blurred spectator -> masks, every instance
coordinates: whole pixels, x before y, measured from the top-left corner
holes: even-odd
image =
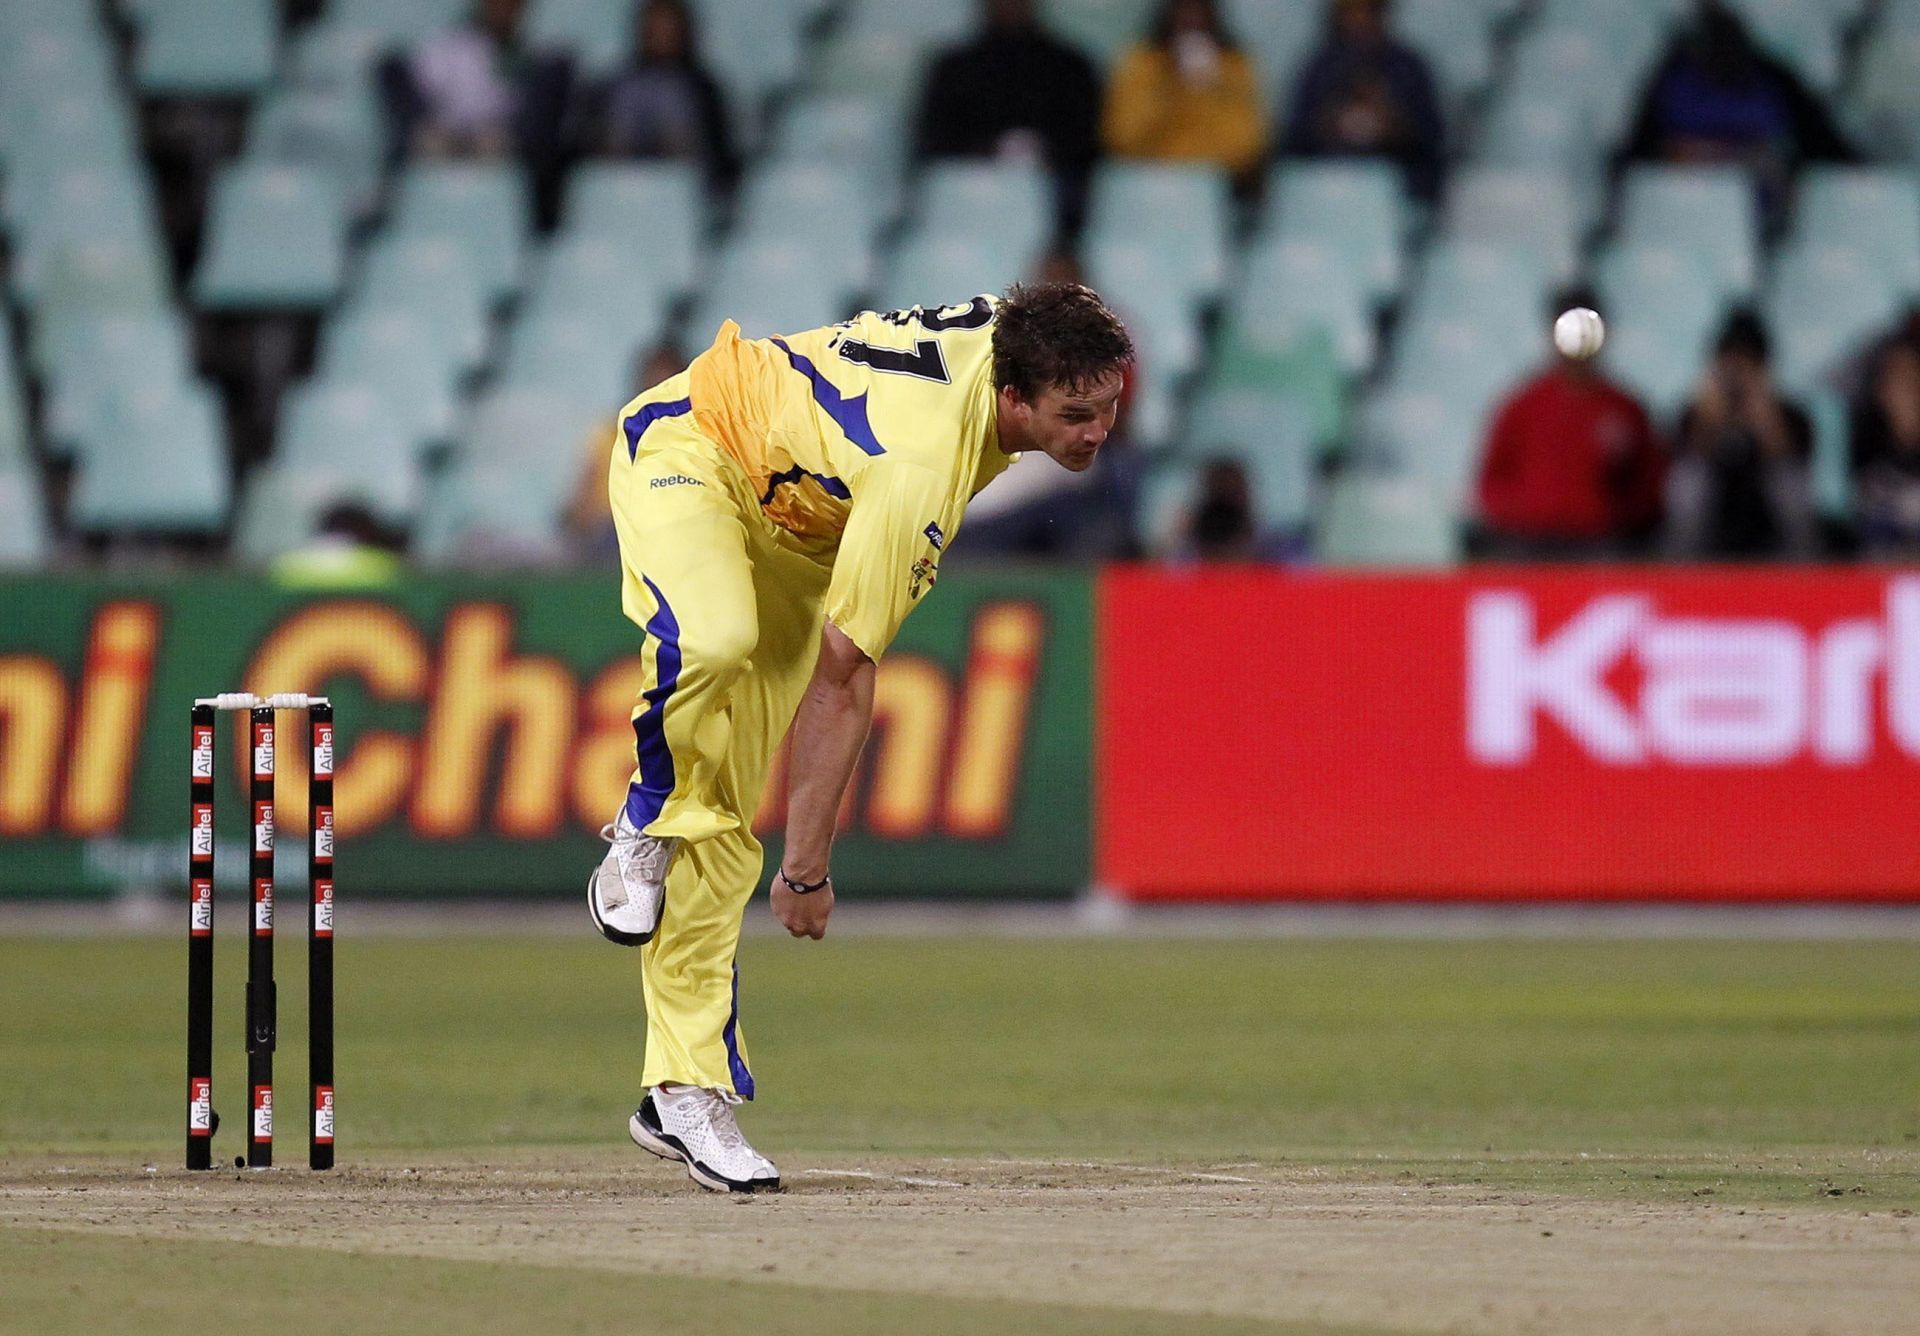
[[[645,0],[637,15],[629,64],[589,90],[581,115],[580,145],[587,154],[622,158],[679,158],[699,163],[714,191],[730,190],[739,170],[722,88],[699,58],[695,19],[684,0]]]
[[[1127,52],[1118,63],[1107,92],[1103,130],[1105,146],[1111,154],[1128,157],[1213,163],[1232,173],[1244,188],[1256,182],[1266,134],[1253,65],[1222,23],[1214,0],[1164,0],[1148,39]]]
[[[1808,414],[1776,391],[1770,372],[1771,335],[1757,314],[1744,309],[1731,315],[1718,339],[1710,365],[1680,423],[1668,489],[1668,541],[1673,554],[1683,557],[1811,557],[1816,545],[1809,479],[1812,433]]]
[[[403,575],[404,538],[383,524],[366,505],[355,500],[333,504],[322,516],[311,539],[274,559],[269,575],[284,586],[306,588],[366,588],[393,584]]]
[[[609,488],[610,453],[618,426],[617,418],[600,420],[589,432],[583,444],[583,455],[576,485],[562,517],[562,534],[567,548],[576,560],[587,563],[618,557],[618,546],[610,509]],[[690,361],[677,344],[664,342],[649,349],[636,363],[632,391],[635,396],[686,370]]]
[[[1665,454],[1644,407],[1628,392],[1602,374],[1596,362],[1571,359],[1555,352],[1549,365],[1518,387],[1497,410],[1484,451],[1478,484],[1483,555],[1516,559],[1596,559],[1627,554],[1649,536],[1659,521]],[[1556,295],[1548,316],[1575,307],[1599,308],[1592,292],[1576,288]]]
[[[1250,480],[1241,461],[1222,457],[1209,462],[1202,473],[1198,496],[1188,516],[1183,550],[1190,556],[1201,561],[1246,561],[1256,559],[1256,527]]]
[[[1385,157],[1402,167],[1410,191],[1426,200],[1437,196],[1440,181],[1443,122],[1435,81],[1425,58],[1389,33],[1389,0],[1329,0],[1327,35],[1298,72],[1285,121],[1284,152],[1297,155]]]
[[[1055,174],[1059,186],[1062,231],[1075,232],[1083,213],[1087,177],[1098,151],[1099,79],[1092,63],[1080,52],[1045,30],[1036,16],[1034,0],[981,0],[982,28],[973,39],[936,57],[922,88],[916,131],[916,152],[922,157],[997,157],[1043,161]]]
[[[1850,460],[1854,492],[1854,512],[1864,551],[1871,555],[1912,557],[1920,553],[1920,329],[1908,329],[1881,353],[1862,394],[1853,407],[1850,437]]]
[[[524,41],[521,28],[524,0],[478,0],[468,24],[426,37],[411,51],[383,63],[382,81],[396,142],[402,153],[428,157],[520,157],[527,165],[542,203],[543,223],[550,221],[561,168],[561,133],[572,85],[572,59],[563,52],[536,50]]]
[[[1761,50],[1738,15],[1721,0],[1700,0],[1691,23],[1680,32],[1646,86],[1626,152],[1629,158],[1684,164],[1732,164],[1752,170],[1768,221],[1780,221],[1794,169],[1806,160],[1846,160],[1853,156],[1826,108],[1788,66]]]

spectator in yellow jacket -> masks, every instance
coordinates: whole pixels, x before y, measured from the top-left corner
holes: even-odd
[[[1222,23],[1214,0],[1164,0],[1148,39],[1132,48],[1119,60],[1108,89],[1102,125],[1106,150],[1119,157],[1211,163],[1230,171],[1242,184],[1251,183],[1262,160],[1267,132],[1253,64]]]

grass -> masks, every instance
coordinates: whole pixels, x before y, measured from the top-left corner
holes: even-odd
[[[1429,1172],[1460,1158],[1470,1178],[1618,1195],[1621,1178],[1657,1196],[1660,1166],[1778,1163],[1781,1185],[1744,1175],[1760,1198],[1865,1159],[1920,1154],[1920,945],[1908,943],[1418,943],[872,940],[802,945],[759,937],[742,945],[742,1016],[762,1093],[748,1124],[768,1145],[832,1151],[1294,1161]],[[343,1152],[604,1142],[636,1097],[643,1033],[635,958],[592,941],[386,938],[341,944],[338,1087]],[[0,1155],[92,1149],[175,1159],[183,1116],[184,948],[170,940],[0,940],[9,1004],[0,1017]],[[216,1002],[217,1104],[240,1116],[242,951],[222,941]],[[304,1082],[304,953],[282,947],[280,1076],[289,1104]],[[1920,1183],[1887,1183],[1905,1206],[1920,1205]]]
[[[756,1143],[779,1154],[1025,1155],[1141,1161],[1313,1165],[1346,1176],[1465,1183],[1620,1199],[1822,1204],[1877,1211],[1920,1206],[1920,943],[1073,941],[851,938],[814,945],[752,937],[741,947],[742,1015],[763,1096],[743,1118]],[[610,1143],[636,1097],[643,1029],[635,957],[587,939],[353,939],[339,945],[341,1157]],[[182,1153],[184,946],[171,939],[0,940],[8,1003],[0,1019],[0,1159],[110,1153],[172,1167]],[[586,1325],[602,1278],[508,1274],[514,1267],[383,1259],[417,1274],[423,1292],[472,1295],[481,1331],[489,1292],[578,1291]],[[216,1093],[230,1130],[241,1115],[240,948],[220,941]],[[282,947],[280,1080],[290,1109],[304,1083],[302,951]],[[47,1241],[11,1230],[0,1244],[0,1272],[34,1276],[31,1305],[65,1282],[31,1264]],[[105,1269],[173,1266],[159,1242],[93,1240]],[[650,1280],[644,1304],[695,1313],[708,1281]],[[284,1277],[290,1293],[334,1263],[248,1258],[231,1260]],[[1031,1329],[1076,1330],[1074,1314],[1022,1312]],[[304,1151],[299,1119],[282,1115],[283,1156]],[[1005,1327],[1011,1314],[980,1309],[973,1322]],[[807,1303],[772,1285],[768,1302]],[[876,1308],[871,1326],[904,1325]]]

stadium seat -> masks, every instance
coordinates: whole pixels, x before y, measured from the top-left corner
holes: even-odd
[[[1095,241],[1086,253],[1090,283],[1107,298],[1125,321],[1139,351],[1131,421],[1134,434],[1149,445],[1167,441],[1174,428],[1174,402],[1179,383],[1198,368],[1203,350],[1194,298],[1176,272],[1163,263],[1164,253],[1156,246],[1140,241]]]
[[[1814,502],[1821,513],[1840,521],[1848,520],[1853,510],[1853,478],[1851,473],[1849,412],[1846,400],[1835,391],[1823,389],[1808,395],[1805,403],[1813,431],[1813,446],[1810,464],[1810,481]]]
[[[1463,508],[1471,491],[1493,406],[1491,400],[1479,401],[1438,388],[1404,390],[1388,388],[1376,393],[1361,409],[1355,454],[1370,464],[1385,465],[1398,474],[1421,480],[1456,508]]]
[[[1428,56],[1443,101],[1456,115],[1470,100],[1486,90],[1494,74],[1494,54],[1489,18],[1472,5],[1462,5],[1460,0],[1402,0],[1391,15],[1395,34]]]
[[[1260,331],[1268,340],[1243,332],[1230,317],[1213,342],[1205,373],[1208,391],[1247,389],[1286,397],[1307,414],[1316,446],[1324,451],[1343,441],[1347,418],[1346,385],[1329,331],[1318,323],[1291,332],[1285,343],[1273,343],[1270,331]]]
[[[74,317],[50,322],[41,341],[47,394],[45,416],[47,445],[54,454],[64,454],[87,436],[102,414],[110,411],[112,397],[146,385],[186,385],[193,377],[186,327],[173,309],[155,309]]]
[[[10,466],[0,458],[0,568],[34,568],[45,564],[50,556],[50,546],[38,473],[29,467]]]
[[[594,315],[611,324],[623,322],[648,331],[662,326],[676,294],[668,276],[651,265],[642,238],[563,234],[550,243],[539,257],[526,302],[528,308],[572,310]]]
[[[894,208],[909,147],[901,119],[882,104],[860,97],[827,97],[808,95],[789,104],[773,128],[770,163],[822,162],[850,167],[861,173],[870,185],[870,207],[884,219]]]
[[[1228,308],[1233,326],[1251,341],[1266,347],[1283,347],[1295,341],[1305,329],[1318,326],[1330,335],[1342,369],[1350,375],[1361,375],[1371,367],[1377,352],[1373,311],[1360,277],[1348,268],[1347,256],[1321,242],[1281,238],[1258,243],[1248,251]]]
[[[1529,336],[1542,323],[1538,321],[1518,332],[1497,327],[1491,329],[1440,313],[1417,317],[1397,335],[1389,377],[1376,396],[1431,396],[1422,403],[1423,411],[1437,403],[1443,409],[1432,420],[1453,433],[1434,447],[1445,459],[1458,460],[1462,438],[1474,436],[1501,395],[1511,390],[1545,356],[1545,334]]]
[[[1082,51],[1100,67],[1109,67],[1118,56],[1148,30],[1156,0],[1042,0],[1043,21],[1061,38]]]
[[[1642,23],[1647,9],[1636,0],[1604,5],[1569,5],[1538,21],[1515,43],[1505,84],[1510,96],[1551,97],[1580,109],[1592,126],[1596,142],[1611,145],[1625,136],[1636,96],[1657,56],[1661,38],[1657,26]]]
[[[1340,249],[1376,303],[1398,295],[1405,273],[1404,239],[1408,228],[1407,208],[1396,169],[1382,162],[1287,164],[1276,171],[1271,182],[1269,210],[1261,228],[1262,235],[1323,243]]]
[[[345,267],[346,214],[342,189],[326,172],[313,168],[264,163],[243,163],[223,168],[216,179],[208,223],[208,240],[192,286],[196,304],[206,310],[311,309],[329,304],[340,291]]]
[[[1162,559],[1182,557],[1186,530],[1198,498],[1203,464],[1200,457],[1176,454],[1162,456],[1151,463],[1142,481],[1136,505],[1134,527],[1148,555]]]
[[[1562,284],[1572,278],[1578,266],[1579,223],[1571,185],[1557,170],[1538,168],[1480,168],[1461,169],[1449,186],[1444,223],[1449,235],[1464,241],[1522,248],[1536,258],[1549,281]]]
[[[1230,203],[1227,178],[1220,170],[1204,166],[1178,164],[1110,163],[1096,172],[1088,224],[1089,242],[1096,247],[1105,243],[1131,243],[1151,247],[1159,253],[1165,280],[1192,299],[1219,294],[1226,280]]]
[[[39,282],[39,316],[42,323],[116,312],[150,311],[171,305],[166,268],[157,237],[130,236],[74,242],[55,246],[43,262]]]
[[[9,175],[6,190],[7,220],[12,226],[14,252],[10,275],[14,289],[30,307],[40,300],[50,262],[63,250],[109,242],[127,246],[156,245],[155,217],[149,184],[139,168],[117,164],[50,169],[45,176]]]
[[[1459,522],[1453,505],[1420,479],[1351,472],[1334,482],[1322,511],[1316,537],[1316,550],[1322,561],[1339,565],[1404,567],[1453,564],[1460,556]]]
[[[1689,249],[1643,244],[1613,247],[1599,262],[1596,281],[1609,321],[1604,367],[1642,395],[1657,414],[1677,411],[1702,372],[1709,343],[1725,314],[1730,299],[1702,259]]]
[[[463,22],[471,8],[471,0],[328,0],[327,18],[338,25],[379,34],[388,46],[410,42]]]
[[[724,318],[736,320],[748,338],[795,332],[843,319],[854,310],[848,286],[816,265],[810,248],[802,242],[785,239],[747,239],[724,246],[690,327],[690,337],[702,347]]]
[[[1822,377],[1893,320],[1899,305],[1898,295],[1877,265],[1850,249],[1814,244],[1785,247],[1777,259],[1766,308],[1774,338],[1776,373],[1789,393],[1804,393],[1814,388]]]
[[[319,380],[329,385],[358,387],[374,391],[388,403],[390,412],[417,446],[450,439],[456,413],[456,387],[462,375],[462,352],[456,332],[442,329],[427,314],[400,306],[352,309],[330,321],[324,331],[318,364]]]
[[[815,48],[810,64],[809,81],[812,91],[832,97],[859,97],[883,108],[889,117],[910,119],[910,107],[918,95],[925,62],[933,49],[930,43],[907,32],[863,28],[842,23],[835,33]]]
[[[0,92],[0,159],[6,162],[9,172],[45,176],[49,171],[89,166],[137,167],[139,154],[133,123],[123,98],[91,96],[85,93],[54,90],[43,96],[21,99],[14,105]]]
[[[563,232],[571,237],[605,237],[621,244],[631,264],[646,266],[674,294],[691,290],[698,275],[706,226],[706,208],[697,171],[686,163],[589,163],[577,168],[570,177],[563,215]]]
[[[1322,29],[1322,7],[1313,4],[1268,0],[1223,0],[1222,16],[1249,53],[1262,88],[1265,105],[1274,106],[1288,93],[1299,66],[1316,45]],[[1145,22],[1126,34],[1133,41],[1145,36]]]
[[[566,311],[532,312],[515,323],[509,334],[500,383],[503,388],[540,390],[612,414],[636,392],[633,383],[636,356],[658,339],[659,333],[624,324],[608,325],[590,316]],[[704,348],[713,330],[689,333],[696,345]]]
[[[527,183],[517,167],[496,163],[434,163],[412,166],[401,176],[390,230],[397,236],[436,236],[454,239],[493,300],[505,299],[518,289],[524,242],[530,222],[530,197]]]
[[[144,386],[116,399],[113,411],[94,436],[80,444],[78,477],[69,501],[68,521],[81,532],[126,531],[214,535],[224,527],[230,503],[231,481],[216,395],[205,386]]]
[[[570,50],[582,70],[593,76],[615,68],[632,50],[635,7],[627,0],[531,0],[525,11],[525,32],[534,43]],[[710,17],[702,11],[701,19]]]
[[[1011,250],[996,233],[977,233],[971,236],[931,236],[916,232],[906,236],[892,254],[876,293],[875,305],[882,309],[941,304],[973,295],[1004,292],[1009,285],[1029,275],[1037,256]]]
[[[1920,9],[1910,26],[1892,27],[1891,20],[1864,45],[1847,102],[1848,120],[1859,143],[1870,147],[1876,157],[1920,166],[1920,81],[1913,78],[1913,71],[1920,66]]]
[[[143,7],[135,83],[141,94],[163,96],[249,95],[263,88],[272,77],[278,37],[278,7],[274,0],[168,0]]]
[[[274,457],[277,467],[302,476],[312,485],[328,492],[331,499],[359,499],[388,519],[403,520],[413,515],[419,506],[422,479],[417,448],[390,400],[371,387],[313,381],[289,392]]]
[[[1754,37],[1764,49],[1792,68],[1811,88],[1822,94],[1832,94],[1840,85],[1843,67],[1838,17],[1817,0],[1734,0],[1733,6],[1745,20]]]
[[[492,463],[452,470],[429,498],[415,532],[414,552],[427,563],[444,563],[459,557],[463,567],[471,568],[490,557],[510,563],[550,559],[558,553],[558,518],[575,478],[576,453],[567,457],[568,468],[529,469],[521,465]]]
[[[1815,166],[1802,171],[1792,235],[1800,243],[1853,249],[1882,268],[1901,294],[1920,296],[1920,185],[1911,171]]]
[[[484,359],[489,331],[490,294],[465,260],[465,254],[456,241],[446,236],[384,236],[377,239],[365,251],[348,311],[399,309],[425,315],[455,348],[462,371],[478,369]]]
[[[736,213],[735,238],[759,240],[786,238],[802,241],[811,247],[820,266],[847,290],[866,290],[872,280],[876,234],[881,220],[866,205],[863,183],[857,169],[818,163],[794,163],[764,167],[750,176],[741,191]]]
[[[288,88],[344,96],[370,91],[372,72],[379,58],[395,48],[395,39],[375,28],[344,23],[325,17],[299,30],[292,42]]]
[[[1686,247],[1710,263],[1727,291],[1744,294],[1755,290],[1758,264],[1753,190],[1745,174],[1737,168],[1642,165],[1630,168],[1624,180],[1619,235],[1623,242]]]
[[[769,97],[783,92],[799,82],[805,70],[805,48],[801,33],[803,16],[790,4],[777,4],[708,6],[702,13],[701,45],[704,57],[728,93],[729,114],[749,144],[757,141],[763,125],[761,114]]]
[[[1312,424],[1304,407],[1283,396],[1251,390],[1234,390],[1202,395],[1190,425],[1175,444],[1180,453],[1199,459],[1221,456],[1237,459],[1246,467],[1261,530],[1293,534],[1305,528],[1309,519],[1316,451]]]
[[[251,470],[242,487],[235,513],[231,554],[241,564],[253,567],[266,566],[271,560],[308,542],[315,535],[322,512],[331,504],[350,498],[341,494],[342,480],[329,474],[309,473],[268,460]]]
[[[588,401],[539,387],[504,386],[480,397],[462,431],[460,458],[467,465],[493,465],[565,470],[567,461],[575,460],[587,445],[589,433],[599,424],[611,426],[623,402]]]
[[[991,220],[991,228],[1009,252],[1039,257],[1054,229],[1053,197],[1046,176],[1038,167],[1022,164],[939,162],[926,167],[911,188],[909,205],[919,232],[935,236],[984,230],[983,220]]]
[[[948,0],[848,0],[840,21],[844,27],[870,32],[904,34],[930,44],[950,44],[969,35],[978,21],[973,7]]]
[[[1429,316],[1471,323],[1495,336],[1522,337],[1532,344],[1532,332],[1541,325],[1550,285],[1549,275],[1532,252],[1508,246],[1448,239],[1436,243],[1428,249],[1406,318],[1409,323],[1417,323],[1416,317]]]
[[[249,126],[247,156],[251,160],[317,167],[330,173],[342,188],[353,212],[360,212],[372,205],[379,183],[384,146],[379,107],[369,87],[361,86],[341,91],[282,87],[263,98]]]
[[[10,331],[5,321],[0,321],[0,472],[25,462],[29,454],[28,420]]]

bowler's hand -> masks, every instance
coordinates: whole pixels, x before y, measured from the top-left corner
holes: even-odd
[[[834,892],[831,882],[817,891],[801,894],[790,888],[784,875],[777,873],[770,886],[770,903],[774,915],[793,937],[805,937],[817,940],[824,938],[828,920],[834,906]]]

